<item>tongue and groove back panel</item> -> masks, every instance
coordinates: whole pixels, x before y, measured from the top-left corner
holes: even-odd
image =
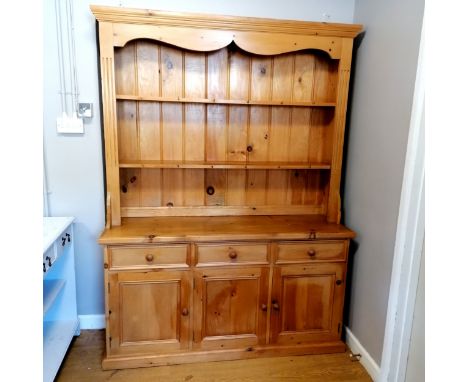
[[[123,48],[115,48],[115,84],[119,150],[121,216],[244,214],[326,214],[333,147],[338,63],[322,51],[308,50],[272,56],[261,56],[245,52],[233,44],[212,52],[193,52],[149,40],[140,39],[128,42]]]

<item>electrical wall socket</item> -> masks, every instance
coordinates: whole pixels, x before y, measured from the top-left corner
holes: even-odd
[[[78,106],[78,117],[83,118],[91,118],[92,116],[92,108],[93,104],[91,103],[79,103]]]
[[[63,134],[76,134],[76,133],[80,134],[84,133],[83,121],[74,114],[71,118],[64,112],[61,117],[57,117],[57,132]]]

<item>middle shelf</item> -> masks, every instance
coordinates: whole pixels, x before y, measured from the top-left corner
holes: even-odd
[[[306,101],[274,100],[235,99],[213,98],[176,97],[163,96],[152,96],[144,95],[144,96],[128,94],[116,94],[116,100],[139,101],[149,101],[160,102],[181,103],[206,104],[235,105],[243,105],[266,106],[281,106],[304,107],[327,107],[332,108],[336,106],[335,102]]]
[[[43,287],[43,315],[44,317],[50,308],[51,308],[58,296],[65,286],[66,281],[63,279],[51,279],[49,280],[44,280]]]
[[[130,161],[121,161],[119,165],[120,168],[169,168],[192,169],[306,169],[329,170],[331,167],[330,163],[318,163],[290,162],[253,162],[249,163],[241,162],[231,162],[227,161],[223,162],[209,163],[201,161],[169,161],[147,160],[134,160]]]

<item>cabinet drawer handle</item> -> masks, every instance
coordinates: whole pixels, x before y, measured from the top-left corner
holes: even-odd
[[[316,254],[315,250],[311,249],[309,250],[307,251],[309,252],[307,252],[310,257],[314,257]]]
[[[342,284],[342,280],[336,280],[336,285],[338,285],[338,286]]]
[[[187,308],[185,308],[181,310],[183,311],[180,313],[184,316],[188,316],[189,312]]]
[[[249,153],[253,151],[253,146],[252,145],[248,145],[247,148],[247,150]]]
[[[48,261],[48,266],[51,267],[52,266],[51,259],[48,255],[46,258],[47,263]]]
[[[229,257],[232,259],[236,259],[237,257],[238,256],[236,251],[232,250],[229,252]]]
[[[154,258],[152,254],[147,254],[145,257],[148,262],[152,262]]]
[[[275,301],[273,301],[272,304],[273,309],[277,311],[281,310],[280,309],[280,308],[279,304]]]
[[[267,305],[266,304],[262,304],[261,306],[261,310],[263,311],[267,311]]]

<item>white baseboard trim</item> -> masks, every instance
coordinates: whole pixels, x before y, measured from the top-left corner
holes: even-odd
[[[374,382],[377,381],[380,374],[380,368],[378,364],[374,360],[355,336],[347,326],[345,329],[346,343],[350,349],[354,354],[358,353],[361,354],[360,362],[366,370],[371,377]]]
[[[105,315],[103,314],[98,314],[96,315],[79,315],[80,327],[81,330],[92,329],[104,329],[105,327]]]

